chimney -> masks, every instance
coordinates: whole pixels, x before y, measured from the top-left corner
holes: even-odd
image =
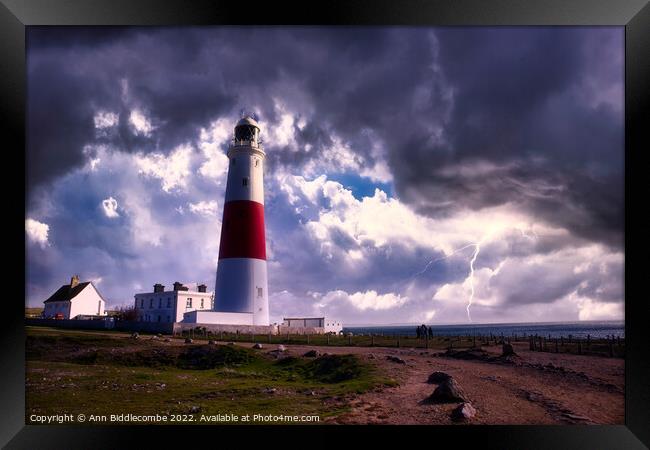
[[[203,284],[202,284],[198,286],[198,292],[202,292],[204,293],[208,291],[206,291],[207,287],[207,286]]]
[[[153,286],[154,288],[154,293],[163,292],[164,292],[164,285],[158,283]]]
[[[79,279],[78,275],[74,275],[71,277],[70,288],[73,288],[79,284]]]
[[[179,282],[174,282],[173,286],[173,290],[176,291],[182,290],[183,284]]]

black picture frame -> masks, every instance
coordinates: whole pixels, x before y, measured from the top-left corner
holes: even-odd
[[[642,119],[642,110],[650,110],[648,100],[650,73],[650,5],[644,0],[617,2],[601,0],[328,0],[318,4],[268,1],[198,0],[191,2],[178,0],[0,0],[0,113],[10,144],[5,147],[4,157],[15,178],[4,177],[5,192],[15,192],[18,178],[26,174],[16,168],[25,165],[25,112],[26,85],[25,30],[29,25],[88,25],[99,26],[122,25],[290,25],[297,24],[330,25],[419,25],[442,26],[465,25],[612,25],[625,27],[625,136],[626,224],[648,229],[643,211],[632,221],[629,201],[644,191],[638,187],[640,172],[645,166],[638,161],[649,148],[647,119]],[[290,433],[301,433],[310,441],[326,440],[337,446],[352,433],[362,439],[384,439],[395,436],[401,444],[414,445],[436,445],[445,440],[463,444],[474,443],[482,448],[571,449],[647,448],[650,444],[650,365],[646,324],[650,320],[647,300],[641,295],[629,295],[631,283],[644,281],[642,261],[639,265],[626,263],[625,280],[627,294],[625,305],[626,359],[626,401],[625,426],[530,426],[410,427],[404,432],[403,427],[292,427]],[[239,427],[109,426],[92,427],[25,425],[24,308],[19,287],[21,265],[11,258],[12,263],[3,274],[10,280],[5,285],[0,365],[4,377],[0,386],[3,414],[0,423],[0,443],[8,448],[132,448],[140,438],[161,448],[178,445],[204,446],[200,443],[251,436],[249,429]],[[645,250],[643,234],[628,231],[626,226],[625,241],[626,260],[633,260]],[[286,441],[288,429],[283,426],[253,427],[257,437],[269,443]],[[20,247],[20,233],[24,233],[23,216],[7,222],[16,233],[16,247]],[[302,445],[299,438],[292,439],[293,445]],[[19,210],[19,201],[9,202]]]

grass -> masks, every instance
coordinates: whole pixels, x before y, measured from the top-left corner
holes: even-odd
[[[197,419],[203,414],[255,414],[318,415],[323,420],[347,411],[346,398],[368,390],[395,383],[379,374],[375,367],[363,362],[353,355],[325,355],[318,358],[289,357],[275,359],[265,351],[238,346],[194,344],[181,345],[143,338],[134,341],[127,335],[27,327],[26,417],[32,414],[64,414],[107,415],[121,413],[146,414],[186,414],[198,408],[199,412],[192,415]]]

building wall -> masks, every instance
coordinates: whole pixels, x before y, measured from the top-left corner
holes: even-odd
[[[78,315],[105,315],[105,303],[92,283],[90,283],[76,296],[71,301],[70,318],[74,318]]]
[[[196,310],[212,310],[212,293],[208,292],[204,293],[195,291],[165,291],[154,293],[143,293],[135,295],[135,304],[138,320],[146,322],[167,323],[179,322],[183,320],[183,314]],[[191,306],[188,306],[188,299],[191,299]]]
[[[324,323],[324,329],[326,333],[332,332],[337,333],[342,332],[343,327],[342,325],[342,321],[337,319],[331,319],[325,318]]]
[[[49,302],[44,304],[43,318],[52,318],[58,313],[62,313],[65,319],[70,319],[70,301],[62,301],[60,302]]]
[[[253,313],[234,313],[210,311],[192,311],[184,314],[183,323],[190,323],[195,324],[199,323],[204,324],[243,325],[254,325],[253,320]]]

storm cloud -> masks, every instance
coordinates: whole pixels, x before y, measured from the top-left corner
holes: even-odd
[[[150,283],[173,277],[213,282],[224,186],[227,165],[224,154],[234,123],[243,110],[256,114],[262,124],[267,156],[267,214],[270,286],[278,307],[297,301],[319,313],[328,308],[351,317],[380,315],[395,307],[404,319],[418,321],[418,314],[461,320],[443,312],[445,302],[466,294],[467,262],[473,249],[450,255],[453,250],[483,238],[481,220],[493,220],[492,241],[485,241],[476,265],[490,289],[479,290],[476,309],[492,321],[499,307],[517,308],[563,301],[567,304],[620,304],[622,296],[624,130],[623,125],[623,29],[571,27],[492,28],[264,27],[144,28],[29,27],[28,36],[27,180],[28,184],[28,296],[35,302],[76,266],[92,267],[112,297],[121,301]],[[149,261],[185,247],[203,255],[147,265]],[[606,266],[577,269],[583,258],[601,258]],[[55,269],[51,262],[72,254],[79,260]],[[526,291],[539,272],[540,292]],[[575,313],[561,308],[556,316],[575,318]],[[375,302],[388,308],[367,308]]]

